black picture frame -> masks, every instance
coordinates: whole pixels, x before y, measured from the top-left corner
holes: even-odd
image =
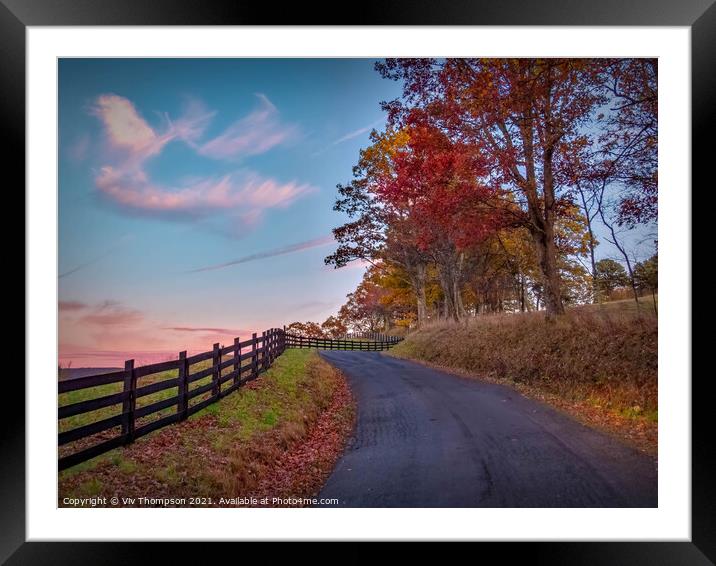
[[[546,0],[432,1],[426,0],[360,1],[354,10],[340,2],[329,7],[319,4],[289,3],[278,9],[270,3],[237,1],[151,0],[0,0],[0,73],[2,88],[0,103],[7,170],[17,173],[18,185],[25,182],[25,32],[27,26],[137,25],[490,25],[690,26],[692,41],[692,155],[693,187],[701,179],[706,190],[714,183],[707,180],[712,141],[710,134],[716,82],[716,7],[713,0],[612,0],[584,1]],[[716,472],[710,434],[710,399],[706,391],[709,371],[692,380],[692,542],[576,542],[484,543],[473,553],[498,553],[502,563],[525,559],[531,563],[606,564],[707,564],[716,562]],[[15,413],[5,412],[0,434],[0,560],[12,564],[124,564],[156,552],[156,543],[75,543],[25,542],[25,423],[24,404],[15,403]],[[162,561],[189,562],[194,545],[161,545]],[[318,552],[334,561],[373,559],[375,550],[362,546],[356,551]],[[24,399],[24,384],[18,380],[5,380],[5,398]],[[451,557],[444,547],[439,551],[442,562]]]

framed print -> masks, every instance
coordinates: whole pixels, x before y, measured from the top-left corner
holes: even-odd
[[[7,379],[8,398],[25,399],[3,431],[2,555],[8,563],[125,562],[146,552],[146,541],[480,541],[503,556],[561,563],[710,563],[715,560],[713,467],[703,378],[691,378],[691,184],[706,170],[716,10],[708,1],[589,4],[484,2],[467,5],[394,2],[364,5],[353,21],[303,7],[282,12],[254,4],[26,2],[1,0],[3,108],[9,166],[23,174],[26,217],[26,385]]]

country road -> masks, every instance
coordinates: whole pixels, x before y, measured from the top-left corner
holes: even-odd
[[[611,437],[587,428],[559,412],[525,397],[508,387],[463,378],[376,352],[321,351],[322,356],[347,376],[357,403],[357,422],[353,437],[320,494],[320,498],[336,498],[343,507],[657,507],[657,468],[655,459],[630,449]]]

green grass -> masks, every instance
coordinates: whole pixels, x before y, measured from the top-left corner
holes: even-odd
[[[197,419],[207,415],[215,416],[221,425],[228,427],[238,424],[237,433],[241,439],[247,439],[257,431],[265,430],[278,424],[282,418],[290,418],[288,414],[292,409],[294,400],[300,405],[306,392],[298,388],[299,379],[305,372],[307,362],[316,351],[307,349],[289,349],[274,362],[274,366],[265,374],[258,378],[275,386],[268,390],[240,389],[238,395],[232,394],[217,403],[208,406],[194,415]]]
[[[146,495],[146,485],[162,485],[162,489],[181,492],[188,496],[235,493],[237,489],[252,485],[264,470],[270,469],[276,454],[305,433],[309,424],[328,404],[336,386],[335,371],[319,358],[315,350],[290,349],[276,359],[273,366],[256,380],[191,416],[184,422],[158,430],[126,447],[119,448],[62,472],[59,477],[60,496],[112,494],[119,490],[124,494]]]
[[[120,382],[58,394],[58,403],[60,407],[121,392],[124,384]],[[63,432],[113,416],[122,412],[122,403],[74,416],[59,421],[59,432]],[[178,395],[178,387],[172,387],[137,399],[135,407],[139,408]],[[137,387],[143,386],[178,377],[178,370],[171,370],[138,378]],[[190,366],[190,374],[211,366],[211,361],[207,360]],[[146,417],[153,419],[170,414],[176,411],[176,407],[169,407]],[[190,391],[196,388],[211,382],[211,376],[209,376],[190,384]],[[191,400],[194,404],[208,395],[208,393]],[[225,374],[230,372],[232,368],[227,368],[221,373]]]
[[[58,395],[58,406],[64,406],[121,392],[124,384],[120,382],[63,393]],[[58,426],[58,432],[63,432],[120,414],[122,410],[122,403],[66,418],[59,421]],[[120,434],[120,426],[60,447],[60,455],[69,454]],[[136,400],[136,408],[140,408],[156,402],[178,396],[178,387],[172,387],[164,390],[140,397]],[[137,385],[139,387],[178,377],[178,370],[170,370],[164,372],[153,374],[139,378]],[[173,405],[136,420],[135,426],[138,427],[176,412],[176,406]],[[211,360],[206,360],[189,366],[190,373],[194,373],[211,366]],[[212,379],[211,375],[190,384],[189,391],[210,383]],[[189,403],[191,407],[212,395],[210,391],[191,399]],[[222,370],[222,376],[232,371],[232,366]],[[223,358],[230,359],[231,355]],[[228,387],[230,382],[223,386]],[[87,466],[92,467],[93,463]]]

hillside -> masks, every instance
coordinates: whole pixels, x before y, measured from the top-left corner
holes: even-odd
[[[596,305],[572,310],[554,324],[546,323],[542,313],[530,313],[480,316],[461,323],[436,323],[414,332],[392,350],[390,354],[453,370],[468,376],[513,385],[525,395],[540,399],[567,411],[588,424],[612,431],[646,451],[655,452],[658,414],[657,377],[657,318],[642,311],[641,315],[634,309]]]

